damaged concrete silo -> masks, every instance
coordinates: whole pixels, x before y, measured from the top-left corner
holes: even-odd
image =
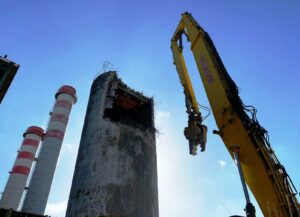
[[[129,88],[117,78],[116,72],[106,72],[95,79],[92,85],[76,164],[67,210],[66,217],[94,217],[105,216],[128,217],[158,217],[158,200],[157,177],[155,131],[153,117],[153,100]]]

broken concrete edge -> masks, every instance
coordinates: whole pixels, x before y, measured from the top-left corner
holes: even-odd
[[[143,94],[144,93],[131,89],[133,88],[128,87],[128,85],[123,82],[121,78],[120,79],[116,71],[108,71],[101,74],[97,77],[94,80],[94,84],[96,80],[100,79],[105,76],[112,76],[114,77],[111,82],[115,81],[113,80],[118,80],[120,85],[119,88],[127,91],[134,95],[136,97],[144,101],[148,101],[153,99],[152,97],[148,97]]]
[[[98,79],[102,79],[104,77],[112,77],[112,78],[109,84],[110,87],[108,91],[109,93],[114,88],[113,92],[118,89],[125,92],[139,100],[150,105],[151,105],[152,116],[151,119],[151,125],[152,127],[145,129],[142,130],[144,131],[149,130],[152,132],[159,133],[157,129],[155,128],[154,115],[154,101],[153,97],[149,97],[145,96],[142,92],[137,91],[131,88],[126,84],[122,81],[122,79],[118,77],[118,75],[116,71],[108,71],[101,74],[93,80],[95,81],[92,83],[95,84]],[[120,122],[116,122],[112,121],[116,124],[121,125],[125,123]],[[127,126],[129,127],[138,128],[140,127],[134,126]],[[115,93],[111,94],[112,98]],[[92,85],[91,89],[93,89],[93,85]],[[114,83],[115,85],[112,84]],[[106,119],[108,118],[103,118]]]

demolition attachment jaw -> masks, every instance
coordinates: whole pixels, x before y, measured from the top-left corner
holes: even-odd
[[[200,145],[200,148],[201,152],[204,152],[206,147],[207,135],[207,128],[206,126],[202,124],[202,119],[201,114],[189,113],[189,116],[188,125],[184,130],[184,134],[186,138],[189,142],[189,148],[190,154],[195,156],[197,153],[197,146]]]

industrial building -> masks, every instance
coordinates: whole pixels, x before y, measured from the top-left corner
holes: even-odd
[[[112,71],[101,74],[95,79],[92,85],[81,138],[69,199],[66,217],[84,217],[107,216],[130,217],[159,217],[158,206],[157,169],[155,131],[153,116],[153,100],[142,95],[142,94],[131,89],[122,82],[117,76],[116,72]]]
[[[0,105],[11,83],[15,76],[19,67],[19,65],[7,59],[7,56],[1,57],[0,55]]]

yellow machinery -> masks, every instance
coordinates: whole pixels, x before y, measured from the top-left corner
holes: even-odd
[[[191,83],[184,60],[182,53],[182,36],[185,36],[191,44],[191,48],[214,116],[219,130],[213,132],[221,137],[232,158],[236,160],[240,175],[247,203],[245,210],[247,216],[251,217],[255,216],[255,210],[249,198],[245,182],[247,183],[258,203],[265,217],[300,217],[299,204],[296,197],[297,192],[291,180],[284,167],[279,161],[270,145],[267,132],[258,122],[256,118],[256,111],[254,107],[244,105],[238,94],[238,88],[227,72],[207,32],[202,29],[189,13],[184,13],[180,22],[171,40],[171,47],[173,54],[174,61],[186,98],[187,112],[189,115],[188,127],[185,128],[185,136],[189,140],[190,150],[190,154],[195,155],[197,146],[201,145],[201,151],[205,150],[206,136],[207,129],[202,123],[202,118]]]

